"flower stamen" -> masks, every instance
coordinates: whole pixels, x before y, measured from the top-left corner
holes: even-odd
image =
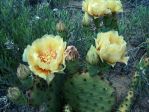
[[[51,59],[56,59],[57,54],[56,51],[52,50],[49,50],[41,53],[39,53],[39,57],[41,61],[45,63],[50,64]]]

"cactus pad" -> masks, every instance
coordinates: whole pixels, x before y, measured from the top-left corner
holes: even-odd
[[[62,108],[61,103],[61,91],[64,79],[64,75],[62,74],[57,74],[50,84],[48,85],[44,80],[40,80],[40,82],[36,84],[34,90],[33,88],[32,93],[31,104],[36,106],[44,104],[46,105],[46,110],[44,111],[49,112],[60,112]]]
[[[67,80],[64,86],[64,96],[67,102],[72,108],[73,111],[78,112],[109,112],[111,111],[113,106],[115,103],[114,89],[105,81],[98,76],[91,77],[89,74],[90,73],[84,73],[82,74],[77,74],[73,75],[73,77]]]
[[[128,93],[123,102],[120,106],[118,110],[118,112],[129,112],[130,110],[130,108],[132,104],[133,98],[134,100],[134,91],[130,90],[129,92],[128,90]]]
[[[132,77],[132,81],[130,86],[130,90],[128,91],[127,95],[119,107],[117,112],[129,112],[133,103],[133,101],[135,97],[135,92],[137,89],[140,77],[141,76],[137,73],[139,72],[135,72],[134,76]]]

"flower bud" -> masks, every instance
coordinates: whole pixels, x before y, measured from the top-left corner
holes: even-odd
[[[146,57],[144,60],[145,66],[149,66],[149,57]]]
[[[148,66],[149,66],[149,56],[148,58],[147,54],[146,54],[141,58],[140,63],[139,63],[141,68],[144,69]]]
[[[86,60],[88,63],[93,64],[93,65],[98,63],[99,61],[99,57],[96,51],[96,49],[92,44],[91,46],[87,53]]]
[[[23,80],[27,78],[30,74],[31,73],[30,69],[26,66],[22,64],[21,63],[17,69],[17,76],[18,78]]]
[[[21,96],[21,92],[20,92],[19,88],[15,87],[10,87],[9,89],[8,87],[8,92],[7,97],[11,100],[13,101],[16,100]]]
[[[68,46],[66,50],[65,49],[65,54],[66,58],[65,58],[68,62],[70,60],[74,60],[79,58],[79,54],[75,46]]]
[[[56,30],[59,32],[64,32],[66,29],[65,24],[61,21],[59,21],[56,25]]]
[[[72,112],[72,109],[70,105],[65,105],[64,110],[64,112]]]
[[[90,16],[86,13],[85,13],[82,20],[82,24],[85,26],[88,26],[89,25],[91,20]]]

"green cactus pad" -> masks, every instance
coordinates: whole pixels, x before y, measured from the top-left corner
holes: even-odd
[[[125,98],[121,105],[120,106],[118,110],[118,112],[129,112],[130,110],[130,108],[132,104],[133,98],[134,100],[134,91],[130,90],[128,93],[128,94]]]
[[[132,81],[130,86],[130,90],[128,91],[127,95],[120,105],[117,112],[129,112],[133,103],[135,96],[135,92],[138,86],[139,81],[140,77],[141,76],[137,73],[139,72],[135,72],[134,76],[132,77]]]
[[[134,91],[135,91],[138,85],[140,79],[140,75],[137,73],[139,72],[135,72],[135,73],[132,79],[131,85],[131,89]]]
[[[105,81],[98,76],[97,75],[93,77],[90,76],[89,73],[85,73],[81,74],[77,74],[73,75],[73,77],[67,80],[64,86],[64,96],[67,103],[71,106],[73,111],[78,112],[109,112],[111,111],[113,106],[115,103],[114,89]]]
[[[46,109],[45,112],[60,112],[62,110],[61,99],[61,91],[64,79],[64,75],[62,74],[56,74],[54,78],[50,84],[49,85],[46,83],[47,82],[43,80],[36,84],[34,90],[33,88],[32,95],[31,104],[35,105],[35,106],[37,105],[38,106],[44,103],[46,105]]]

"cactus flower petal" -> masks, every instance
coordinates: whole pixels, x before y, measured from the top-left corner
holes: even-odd
[[[117,31],[111,31],[104,33],[100,33],[97,35],[97,39],[95,39],[96,47],[97,52],[100,57],[101,60],[104,61],[105,61],[113,66],[117,63],[115,62],[122,62],[126,64],[127,64],[128,58],[129,57],[125,57],[126,51],[126,42],[124,40],[122,36],[119,36]]]
[[[31,46],[29,44],[27,47],[24,51],[23,56],[23,60],[24,62],[28,62],[29,66],[29,67],[34,74],[37,75],[42,78],[46,80],[49,76],[50,75],[56,72],[60,72],[64,70],[65,68],[65,58],[64,53],[66,46],[66,42],[63,42],[63,39],[59,36],[48,35],[44,35],[43,37],[34,41]]]
[[[103,16],[107,14],[111,14],[112,12],[116,13],[114,12],[121,12],[123,11],[121,1],[119,0],[84,0],[82,4],[82,10],[86,12],[90,15],[96,17],[98,17]]]

